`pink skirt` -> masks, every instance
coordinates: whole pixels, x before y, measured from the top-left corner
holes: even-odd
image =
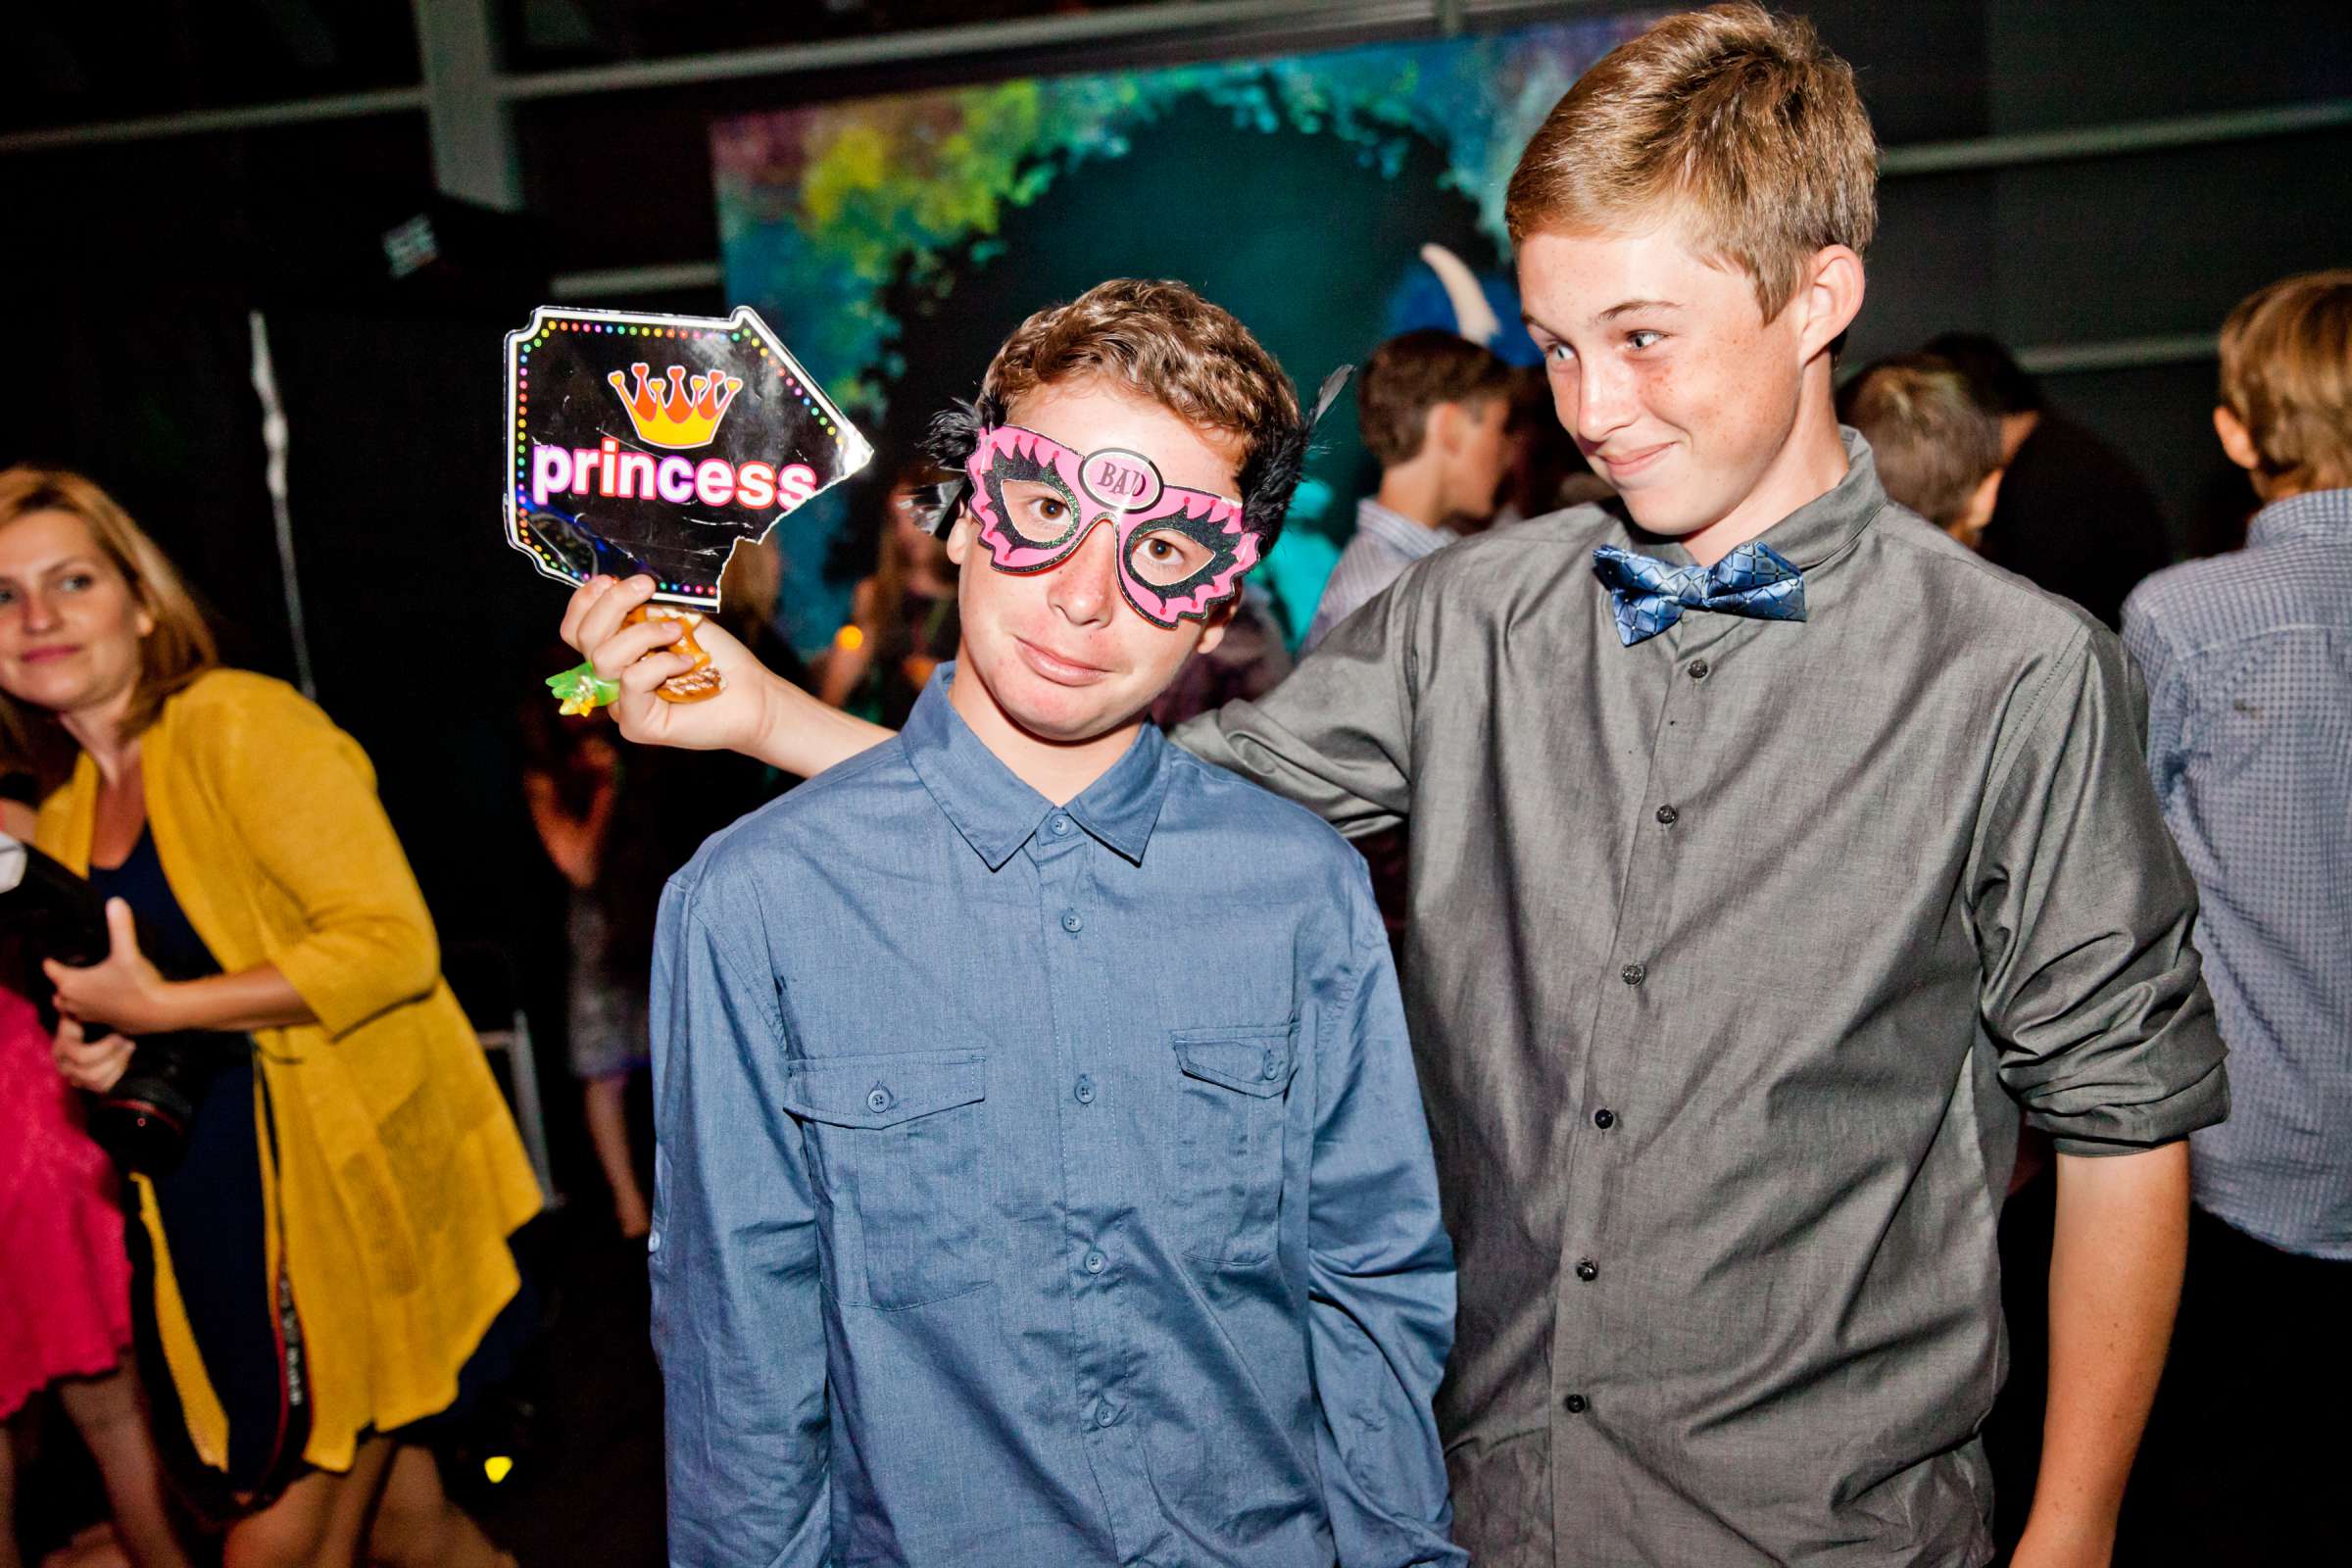
[[[129,1271],[117,1179],[110,1161],[82,1130],[76,1097],[60,1078],[50,1056],[50,1043],[28,1002],[0,989],[0,1420],[14,1413],[30,1396],[58,1378],[101,1374],[114,1369],[130,1339]]]

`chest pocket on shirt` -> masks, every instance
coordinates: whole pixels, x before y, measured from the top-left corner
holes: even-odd
[[[814,1181],[831,1211],[827,1230],[837,1289],[846,1304],[890,1308],[919,1305],[972,1290],[988,1280],[981,1231],[988,1203],[983,1148],[987,1059],[983,1052],[952,1051],[831,1057],[789,1063],[784,1105],[800,1125]]]
[[[1170,1034],[1179,1090],[1177,1193],[1186,1254],[1220,1267],[1246,1267],[1264,1262],[1275,1251],[1283,1173],[1283,1144],[1288,1092],[1296,1067],[1297,1023],[1176,1031]]]

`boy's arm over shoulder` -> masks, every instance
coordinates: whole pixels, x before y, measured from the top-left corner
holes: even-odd
[[[1342,1568],[1383,1568],[1466,1563],[1467,1555],[1449,1544],[1448,1482],[1431,1404],[1451,1348],[1455,1305],[1455,1264],[1440,1212],[1434,1165],[1393,962],[1361,859],[1334,845],[1349,861],[1349,947],[1317,1026],[1314,1129],[1308,1195],[1309,1326],[1326,1504]]]
[[[1444,645],[1457,669],[1476,669],[1514,616],[1546,613],[1562,579],[1590,588],[1591,546],[1606,537],[1610,516],[1588,505],[1477,535],[1409,564],[1391,584],[1332,629],[1276,690],[1255,703],[1237,702],[1177,726],[1171,737],[1188,750],[1307,808],[1352,838],[1396,826],[1410,810],[1417,710],[1436,676],[1437,649]]]
[[[2033,1125],[2053,1134],[2061,1153],[2123,1153],[2178,1139],[2227,1115],[2223,1048],[2190,935],[2198,902],[2194,885],[2162,818],[2144,760],[2144,692],[2120,643],[2105,629],[2084,624],[2034,661],[1996,743],[1970,861],[1968,897],[1980,954],[1983,1017],[2002,1051],[2001,1075]]]
[[[1411,621],[1419,602],[1415,572],[1409,572],[1331,631],[1279,687],[1258,702],[1236,702],[1188,721],[1171,733],[1179,745],[1312,810],[1344,832],[1356,836],[1396,825],[1408,812],[1413,696]]]
[[[658,1151],[652,1253],[653,1336],[664,1382],[670,1560],[676,1563],[814,1568],[830,1559],[830,1521],[825,1340],[812,1186],[800,1142],[782,1111],[785,1032],[753,887],[722,839],[707,850],[664,891],[658,927],[652,1000]]]

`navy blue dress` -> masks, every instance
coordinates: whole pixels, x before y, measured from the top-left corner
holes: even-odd
[[[258,1101],[266,1122],[269,1095],[256,1070],[254,1043],[249,1035],[205,1032],[142,1039],[140,1049],[175,1048],[199,1053],[213,1063],[189,1129],[185,1157],[174,1169],[150,1177],[169,1259],[205,1370],[229,1420],[226,1470],[215,1470],[196,1456],[154,1321],[157,1260],[145,1226],[130,1224],[135,1340],[165,1461],[189,1500],[217,1516],[269,1500],[299,1475],[310,1415],[303,1396],[299,1320],[281,1272],[273,1280],[269,1264]],[[102,897],[124,899],[135,915],[143,954],[171,974],[190,978],[219,974],[221,968],[187,919],[171,888],[146,829],[120,867],[90,867],[89,882]]]
[[[141,1050],[169,1043],[214,1060],[198,1104],[181,1163],[151,1180],[168,1256],[205,1371],[228,1418],[227,1467],[215,1469],[196,1454],[162,1348],[154,1309],[158,1261],[146,1227],[134,1221],[126,1227],[133,1264],[133,1334],[162,1456],[178,1491],[198,1510],[221,1521],[268,1504],[310,1468],[301,1458],[310,1432],[298,1310],[282,1269],[270,1270],[263,1167],[265,1137],[271,1138],[268,1087],[256,1064],[258,1047],[249,1034],[203,1031],[141,1040]],[[142,952],[169,974],[195,979],[222,969],[187,919],[166,876],[150,831],[144,828],[130,856],[117,868],[90,867],[89,882],[103,898],[123,898],[135,915]],[[526,1277],[523,1287],[491,1326],[460,1374],[458,1398],[449,1409],[394,1434],[406,1441],[429,1441],[512,1370],[536,1319],[536,1298]]]

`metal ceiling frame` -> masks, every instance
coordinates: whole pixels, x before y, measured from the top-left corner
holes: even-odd
[[[1300,47],[1334,35],[1423,29],[1444,36],[1472,24],[1526,23],[1619,7],[1626,0],[1162,0],[1156,4],[603,66],[519,74],[499,72],[491,0],[413,0],[425,81],[410,86],[245,107],[203,110],[0,134],[0,156],[422,112],[427,120],[438,184],[452,196],[510,211],[523,204],[512,130],[514,106],[527,102],[899,64],[925,64],[1057,48],[1177,41]],[[1906,177],[2010,169],[2053,162],[2125,156],[2313,132],[2352,124],[2352,97],[1892,147],[1882,154],[1882,176]],[[2134,368],[2210,359],[2213,336],[2191,333],[2022,349],[2020,362],[2042,373]],[[627,295],[715,287],[724,279],[715,260],[564,273],[554,280],[558,295]]]

